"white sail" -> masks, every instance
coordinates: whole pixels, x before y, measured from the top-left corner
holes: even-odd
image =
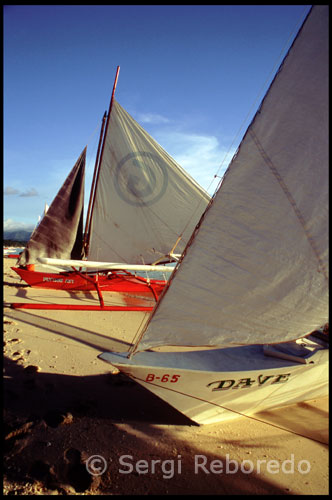
[[[168,289],[157,306],[137,349],[141,350],[160,345],[215,346],[285,342],[306,335],[328,321],[328,21],[328,6],[314,6],[283,62],[241,144],[210,207],[202,218],[201,224],[175,273]]]
[[[182,237],[176,248],[177,254],[182,251],[209,200],[209,196],[114,99],[102,157],[90,232],[91,236],[88,260],[102,261],[102,260],[135,264],[152,263],[171,251],[181,235]]]

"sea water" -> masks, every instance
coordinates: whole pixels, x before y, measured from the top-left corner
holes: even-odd
[[[146,278],[160,280],[168,280],[171,275],[171,273],[170,272],[156,271],[137,271],[134,273],[133,271],[133,274]],[[169,263],[171,264],[166,264],[165,267],[169,267],[174,268],[176,264],[177,263]]]

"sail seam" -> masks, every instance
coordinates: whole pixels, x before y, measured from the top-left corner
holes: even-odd
[[[319,252],[314,239],[306,226],[306,223],[304,218],[286,184],[283,179],[279,173],[277,168],[267,154],[264,149],[253,130],[252,129],[247,132],[249,132],[257,148],[263,159],[268,166],[278,182],[280,186],[287,198],[291,206],[303,229],[307,239],[318,261],[320,269],[324,276],[328,282],[327,270],[319,254]]]

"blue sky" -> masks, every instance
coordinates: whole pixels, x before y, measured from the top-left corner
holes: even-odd
[[[87,144],[86,201],[92,176],[102,115],[108,108],[117,66],[120,70],[115,98],[211,195],[217,184],[214,174],[222,174],[237,147],[280,63],[309,10],[310,5],[122,5],[79,6],[53,5],[10,5],[4,7],[4,227],[33,229],[46,204],[50,204],[83,149]]]

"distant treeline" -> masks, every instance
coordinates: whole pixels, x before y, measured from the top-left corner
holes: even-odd
[[[25,247],[27,243],[26,241],[21,241],[8,239],[4,239],[3,242],[3,246],[14,247]]]

